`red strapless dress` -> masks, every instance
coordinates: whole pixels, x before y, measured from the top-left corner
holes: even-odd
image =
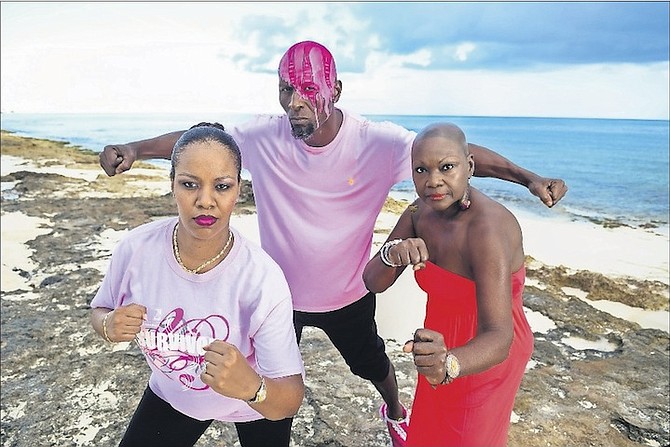
[[[533,334],[523,311],[522,299],[525,277],[525,266],[512,275],[512,287],[514,335],[508,358],[501,363],[481,373],[458,378],[450,384],[433,389],[423,375],[419,377],[411,414],[407,444],[412,447],[481,446],[489,447],[506,445],[509,425],[515,397],[533,350]],[[475,337],[477,330],[477,307],[474,282],[428,262],[425,268],[414,273],[417,283],[428,295],[424,327],[441,332],[448,347],[462,346]]]

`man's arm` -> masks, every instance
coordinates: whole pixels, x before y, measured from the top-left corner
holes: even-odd
[[[564,196],[568,189],[564,181],[560,179],[548,178],[542,177],[532,172],[517,165],[493,151],[485,147],[470,143],[468,143],[470,152],[474,155],[475,163],[475,171],[474,175],[478,177],[492,177],[516,183],[527,187],[531,193],[540,198],[546,206],[551,207],[557,203]]]
[[[174,145],[179,138],[185,131],[176,131],[149,139],[141,140],[124,144],[110,145],[105,146],[99,157],[101,166],[110,177],[130,169],[135,160],[157,158],[170,159]]]

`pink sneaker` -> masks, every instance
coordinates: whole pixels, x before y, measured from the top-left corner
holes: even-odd
[[[381,417],[386,423],[392,443],[391,442],[392,447],[405,447],[406,443],[408,426],[409,425],[408,412],[403,406],[403,419],[398,421],[388,418],[387,411],[387,406],[385,402],[380,408],[379,411]]]

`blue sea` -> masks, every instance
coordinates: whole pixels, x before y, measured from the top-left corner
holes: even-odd
[[[599,222],[612,221],[636,227],[650,224],[663,228],[669,225],[669,121],[648,120],[433,116],[368,115],[374,121],[391,121],[417,132],[428,124],[437,121],[451,121],[465,130],[468,141],[490,148],[519,165],[544,176],[562,178],[570,188],[564,199],[552,209],[548,209],[522,186],[494,179],[473,178],[473,185],[492,197],[509,206],[545,216],[556,215]],[[251,116],[240,114],[12,114],[1,114],[1,128],[21,135],[63,141],[98,152],[106,145],[144,139],[175,130],[184,129],[199,121],[218,121],[225,125],[242,122]],[[394,192],[399,197],[413,198],[413,184],[408,180],[395,185]]]

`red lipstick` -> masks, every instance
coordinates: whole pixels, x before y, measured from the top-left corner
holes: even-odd
[[[217,218],[210,216],[209,216],[202,215],[197,217],[193,220],[199,225],[208,227],[214,224],[217,220]]]

